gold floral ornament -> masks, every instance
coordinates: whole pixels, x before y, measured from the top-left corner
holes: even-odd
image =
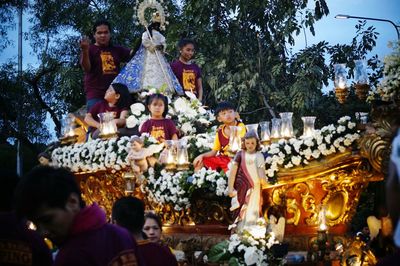
[[[137,3],[135,9],[137,10],[136,15],[133,19],[137,19],[136,24],[137,25],[141,24],[145,27],[147,27],[153,22],[159,22],[160,24],[160,29],[164,30],[166,25],[168,25],[168,21],[165,20],[168,15],[169,14],[165,12],[164,8],[161,3],[164,1],[160,0],[160,2],[156,0],[145,0],[143,1],[137,1]],[[149,21],[146,17],[146,10],[149,9],[156,11],[154,12],[153,12],[151,17],[151,21]]]

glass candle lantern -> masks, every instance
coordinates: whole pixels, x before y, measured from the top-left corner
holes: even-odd
[[[301,118],[303,122],[303,133],[302,137],[313,137],[314,135],[315,129],[314,129],[316,117],[314,116],[306,116]]]
[[[354,85],[355,89],[355,92],[357,96],[360,100],[364,101],[367,97],[370,87],[368,83],[368,77],[366,69],[366,64],[365,60],[355,60],[355,80],[356,84]]]
[[[292,119],[293,113],[291,112],[282,112],[284,113],[280,113],[281,119],[281,137],[285,138],[289,138],[293,137],[293,130]]]
[[[264,122],[260,122],[261,134],[261,142],[264,146],[265,145],[270,143],[271,132],[270,131],[270,122],[268,121],[262,121]]]
[[[358,120],[360,124],[367,124],[368,121],[368,117],[369,113],[365,112],[356,112],[355,114],[357,122]]]
[[[347,80],[347,72],[345,68],[345,64],[335,64],[334,67],[334,71],[335,77],[334,82],[335,90],[335,94],[338,101],[343,104],[345,102],[348,95]]]
[[[271,139],[279,139],[281,136],[281,119],[277,118],[273,118],[271,121],[272,125],[271,130]]]
[[[258,134],[258,123],[256,124],[252,124],[246,125],[247,132],[251,132],[251,131],[255,132],[256,136],[257,134],[257,138],[259,137]]]
[[[236,154],[235,153],[241,149],[241,128],[237,126],[230,126],[230,131],[229,146],[230,150],[229,150],[232,154],[232,156]]]
[[[61,144],[69,144],[73,143],[77,141],[77,134],[75,134],[74,126],[75,124],[75,116],[71,114],[70,114],[63,118],[61,122],[62,127],[61,131],[62,137],[60,138],[61,142]]]
[[[135,185],[136,177],[134,173],[132,172],[125,172],[123,175],[123,176],[125,183],[125,192],[126,194],[133,193],[135,189]]]
[[[98,114],[100,121],[100,137],[105,138],[116,137],[117,135],[117,127],[114,120],[114,113],[110,112],[107,112]]]
[[[165,169],[169,171],[177,170],[176,169],[176,141],[172,140],[166,140],[166,150],[167,148],[166,157],[166,165]]]
[[[177,144],[177,170],[188,170],[190,165],[189,160],[187,148],[187,143],[186,139],[180,139]]]

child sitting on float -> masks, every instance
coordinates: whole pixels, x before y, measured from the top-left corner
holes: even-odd
[[[220,125],[217,131],[215,136],[214,145],[211,151],[201,154],[195,158],[193,164],[197,172],[200,169],[204,166],[211,169],[218,171],[222,169],[225,173],[228,169],[228,165],[231,159],[232,154],[230,152],[229,140],[231,132],[230,126],[236,126],[240,128],[240,137],[243,137],[245,135],[246,131],[245,125],[237,120],[238,115],[236,111],[234,106],[229,102],[222,102],[217,105],[215,113],[217,120],[223,125]]]
[[[109,86],[104,97],[104,100],[95,104],[88,112],[85,117],[85,122],[92,128],[88,130],[91,134],[92,138],[97,138],[100,133],[100,126],[101,126],[98,115],[102,113],[113,113],[115,123],[119,131],[120,129],[125,127],[126,121],[128,114],[128,110],[130,105],[131,99],[128,89],[124,84],[114,83]]]

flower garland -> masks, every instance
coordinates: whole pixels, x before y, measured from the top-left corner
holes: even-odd
[[[261,217],[254,226],[237,234],[232,234],[229,239],[229,240],[219,243],[211,248],[207,255],[203,259],[207,262],[211,262],[215,263],[228,262],[229,265],[267,265],[272,261],[283,262],[281,260],[274,258],[271,248],[274,244],[278,244],[273,232],[267,232],[267,222]]]
[[[296,166],[309,164],[310,161],[338,152],[343,152],[353,144],[360,136],[356,131],[356,124],[352,122],[350,116],[346,116],[339,119],[337,127],[332,124],[324,127],[320,130],[316,130],[313,137],[303,138],[297,139],[293,138],[288,140],[281,139],[278,143],[274,143],[268,146],[264,147],[263,152],[267,154],[266,161],[266,173],[270,182],[275,183],[277,180],[277,173],[280,167],[287,168],[291,168]]]
[[[97,139],[82,143],[61,147],[54,149],[51,156],[52,158],[52,165],[60,167],[68,168],[73,172],[81,172],[92,171],[107,170],[111,169],[117,171],[126,168],[129,164],[127,158],[130,148],[130,137],[125,136],[118,139],[114,138],[106,140]],[[143,134],[141,136],[144,140],[144,147],[147,147],[158,142],[148,134]]]

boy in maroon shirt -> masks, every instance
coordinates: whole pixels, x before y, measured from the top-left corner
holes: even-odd
[[[93,36],[95,40],[95,44],[91,44],[87,38],[83,38],[80,42],[81,52],[81,56],[80,63],[85,73],[84,80],[84,85],[87,102],[87,110],[89,111],[94,104],[102,100],[106,91],[111,83],[120,71],[120,64],[123,62],[128,62],[131,56],[131,50],[121,46],[112,45],[110,41],[111,37],[111,27],[110,23],[104,20],[96,22],[93,27]]]

